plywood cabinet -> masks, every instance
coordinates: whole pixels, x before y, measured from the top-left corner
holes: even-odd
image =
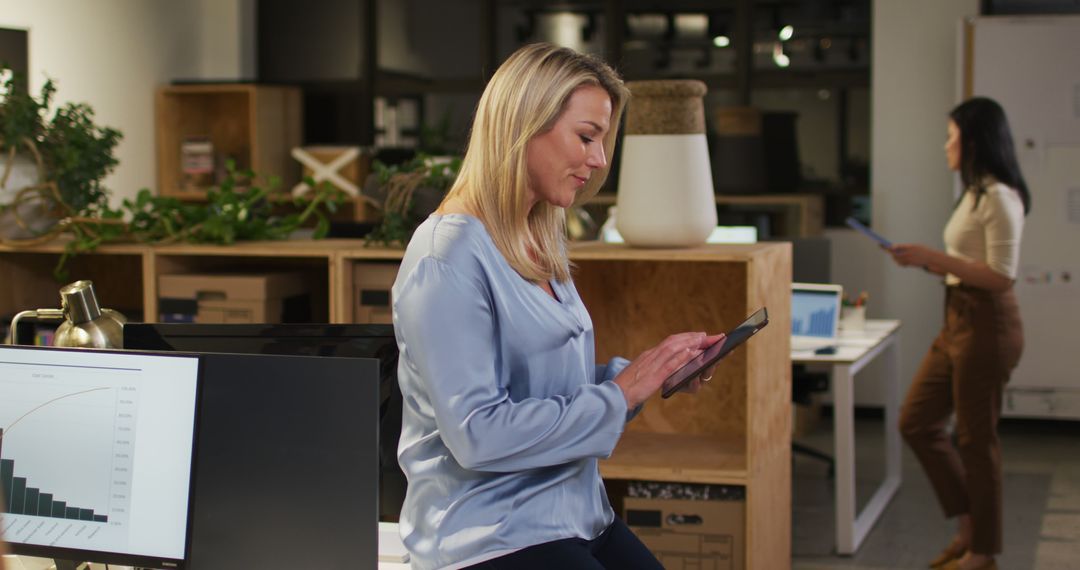
[[[673,333],[688,331],[719,332],[730,329],[763,305],[769,309],[770,324],[744,346],[721,361],[709,386],[693,397],[678,395],[666,400],[656,395],[629,426],[611,458],[601,463],[601,474],[608,479],[621,479],[741,485],[746,488],[746,568],[785,568],[790,566],[791,497],[790,492],[790,308],[791,244],[779,242],[766,244],[714,246],[679,250],[647,250],[605,245],[580,245],[571,255],[579,269],[574,279],[595,325],[599,361],[618,355],[633,357]]]

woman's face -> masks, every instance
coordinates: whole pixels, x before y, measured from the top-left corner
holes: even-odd
[[[949,170],[957,171],[960,169],[961,155],[961,134],[959,129],[954,121],[950,119],[947,125],[947,140],[944,147]]]
[[[612,106],[610,98],[605,90],[596,86],[582,86],[572,93],[563,112],[558,118],[551,129],[532,138],[527,144],[526,153],[530,210],[537,202],[544,201],[556,206],[566,208],[572,205],[578,192],[584,187],[595,170],[603,168],[607,163],[602,139],[609,129]]]

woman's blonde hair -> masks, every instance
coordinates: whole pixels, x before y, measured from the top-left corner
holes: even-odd
[[[457,198],[484,223],[496,246],[516,271],[531,282],[554,278],[561,282],[570,278],[566,247],[565,209],[540,201],[523,218],[522,214],[528,206],[526,146],[532,138],[551,129],[564,110],[572,94],[581,86],[596,86],[605,90],[611,99],[612,111],[609,129],[603,138],[604,152],[609,158],[614,148],[620,119],[630,93],[613,69],[597,58],[548,44],[533,44],[520,48],[500,66],[489,82],[478,104],[467,149],[459,175],[445,199]],[[595,172],[574,202],[579,204],[596,194],[608,175],[610,164]]]

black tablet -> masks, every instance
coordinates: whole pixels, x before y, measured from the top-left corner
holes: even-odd
[[[768,314],[766,308],[762,307],[743,322],[726,334],[726,338],[722,341],[714,344],[692,359],[666,379],[663,384],[662,397],[668,398],[681,389],[691,380],[700,374],[703,370],[717,362],[768,324]]]

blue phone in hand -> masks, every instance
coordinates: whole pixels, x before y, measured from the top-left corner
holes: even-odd
[[[844,221],[848,226],[879,243],[883,247],[888,248],[892,248],[892,242],[872,230],[853,217],[849,217]]]

